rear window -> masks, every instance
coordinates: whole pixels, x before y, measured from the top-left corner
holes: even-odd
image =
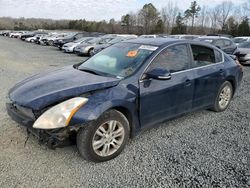
[[[216,50],[214,50],[215,55],[215,59],[216,63],[222,62],[223,61],[222,54],[220,51]]]
[[[197,45],[191,45],[191,47],[193,55],[193,67],[199,67],[209,65],[215,63],[216,63],[215,52],[214,54],[214,49],[208,47]]]

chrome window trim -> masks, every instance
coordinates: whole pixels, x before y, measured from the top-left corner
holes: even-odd
[[[144,70],[141,76],[140,77],[139,81],[140,83],[144,81],[143,80],[142,78],[148,68],[155,59],[161,52],[167,48],[171,47],[172,46],[185,44],[183,45],[195,45],[204,46],[199,44],[184,43],[180,42],[182,43],[177,43],[169,45],[160,50],[150,61]],[[173,75],[189,71],[198,69],[202,68],[216,65],[224,63],[225,59],[225,58],[222,52],[221,51],[214,48],[212,48],[210,49],[216,50],[220,53],[222,57],[222,61],[220,62],[218,62],[211,64],[198,67],[190,68],[185,70],[179,71],[172,73],[170,74]],[[203,46],[209,48],[211,47]],[[192,57],[192,61],[193,63],[193,59]]]

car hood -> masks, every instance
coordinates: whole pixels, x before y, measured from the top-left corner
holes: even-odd
[[[240,52],[240,54],[250,54],[250,49],[248,48],[238,48],[238,52]]]
[[[10,100],[19,105],[30,108],[34,110],[41,110],[46,107],[70,98],[75,97],[88,92],[114,86],[119,83],[120,79],[109,77],[105,77],[96,75],[75,69],[73,66],[67,66],[67,67],[41,74],[35,75],[22,81],[14,86],[9,92]]]

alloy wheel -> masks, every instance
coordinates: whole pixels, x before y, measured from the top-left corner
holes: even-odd
[[[232,92],[231,88],[227,85],[221,90],[219,97],[219,105],[221,109],[225,109],[229,104],[232,96]]]
[[[96,131],[93,138],[92,143],[92,147],[95,153],[100,156],[105,157],[109,156],[115,153],[121,146],[124,140],[125,134],[125,132],[124,128],[120,122],[113,120],[111,120],[107,122],[102,124]]]

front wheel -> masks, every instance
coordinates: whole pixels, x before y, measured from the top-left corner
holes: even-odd
[[[48,43],[49,46],[53,46],[54,44],[53,40],[49,40]]]
[[[110,160],[114,158],[120,154],[125,147],[127,143],[129,138],[130,130],[129,123],[127,119],[121,112],[114,110],[109,110],[102,115],[99,119],[94,122],[90,123],[87,127],[80,130],[77,135],[77,147],[80,154],[87,160],[97,162],[102,162]]]
[[[233,89],[232,85],[229,81],[225,81],[227,82],[224,82],[221,86],[216,98],[213,109],[211,109],[217,112],[221,112],[225,110],[226,110],[230,103],[233,96]]]

